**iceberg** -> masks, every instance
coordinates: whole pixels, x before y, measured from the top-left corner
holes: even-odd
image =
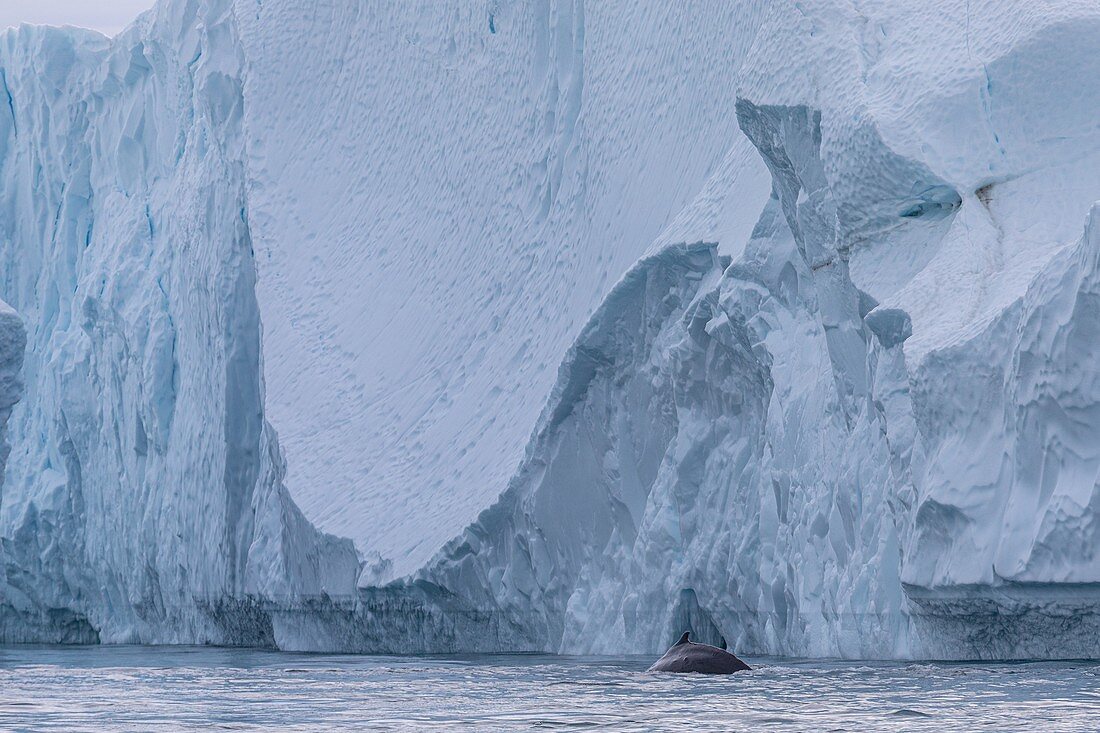
[[[0,486],[0,641],[249,644],[301,650],[660,652],[682,633],[744,653],[863,658],[1038,658],[1100,656],[1100,357],[1100,125],[1100,12],[1089,2],[940,2],[914,9],[889,2],[643,4],[573,0],[439,4],[164,0],[115,38],[70,28],[19,27],[0,34],[0,295],[19,315],[0,307],[0,430],[10,448]]]
[[[7,641],[181,642],[271,644],[272,632],[254,595],[271,600],[337,594],[353,586],[359,565],[351,542],[319,533],[302,517],[282,485],[284,462],[262,408],[260,333],[240,136],[241,92],[229,73],[237,56],[226,22],[209,15],[176,52],[202,59],[191,66],[168,62],[137,26],[129,31],[130,44],[81,31],[23,27],[2,36],[0,63],[8,102],[0,123],[4,194],[2,230],[5,296],[26,322],[25,394],[8,419],[9,455],[0,502],[3,574],[0,626]]]

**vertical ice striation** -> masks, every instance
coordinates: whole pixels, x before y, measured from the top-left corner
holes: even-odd
[[[1030,283],[1025,293],[969,340],[938,351],[925,360],[912,378],[912,399],[919,439],[913,477],[918,497],[905,550],[902,579],[913,605],[923,648],[936,655],[953,655],[960,647],[982,657],[1095,656],[1100,617],[1100,560],[1096,551],[1100,528],[1100,485],[1096,476],[1100,460],[1094,438],[1100,428],[1100,390],[1096,368],[1096,332],[1100,325],[1100,228],[1096,225],[1100,207],[1092,207],[1081,239],[1058,252]]]
[[[9,421],[12,409],[22,397],[24,389],[21,372],[26,344],[26,333],[22,321],[12,308],[0,300],[0,504],[3,499],[3,488],[6,464],[10,451],[10,445],[7,438]],[[7,627],[7,613],[0,610],[0,636],[6,636],[11,632]],[[6,603],[7,595],[4,582],[0,578],[0,609]],[[5,548],[0,544],[0,564],[4,561]]]
[[[241,135],[240,55],[229,5],[213,4],[196,24],[197,3],[166,4],[111,42],[94,33],[25,27],[0,35],[0,64],[9,101],[0,132],[0,162],[5,182],[0,257],[6,296],[27,321],[26,396],[8,422],[12,448],[0,511],[3,539],[4,638],[70,641],[274,643],[264,606],[352,592],[358,562],[349,542],[320,534],[301,519],[281,483],[284,467],[274,433],[264,418],[260,327]]]
[[[8,423],[12,409],[23,395],[22,367],[26,342],[26,333],[22,321],[14,310],[4,302],[0,300],[0,491],[2,491],[4,473],[10,448],[7,438]]]

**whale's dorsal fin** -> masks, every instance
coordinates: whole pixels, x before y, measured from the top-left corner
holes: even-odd
[[[674,646],[677,646],[685,644],[690,643],[689,637],[690,633],[689,631],[685,631],[678,641]]]

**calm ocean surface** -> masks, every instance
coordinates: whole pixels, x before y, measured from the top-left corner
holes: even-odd
[[[72,647],[0,647],[0,730],[87,731],[116,730],[523,730],[534,729],[820,731],[1100,731],[1100,663],[949,664],[863,663],[752,659],[755,671],[722,678],[644,673],[651,660],[518,655],[414,658],[293,654],[267,651],[200,648]]]

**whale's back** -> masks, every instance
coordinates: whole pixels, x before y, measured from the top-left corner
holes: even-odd
[[[673,646],[647,670],[654,671],[679,673],[728,674],[751,669],[747,664],[728,651],[709,645],[690,642],[686,631],[678,643]]]

